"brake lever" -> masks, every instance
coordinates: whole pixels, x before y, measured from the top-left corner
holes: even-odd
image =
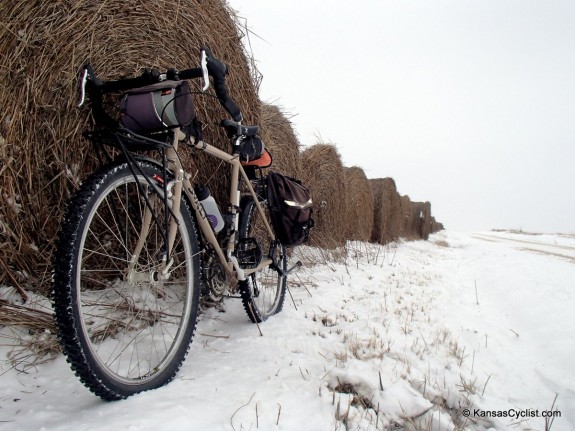
[[[203,48],[201,51],[201,66],[203,75],[204,85],[202,89],[202,91],[206,91],[209,87],[210,84],[209,79],[209,75],[207,67],[207,57],[206,52]]]
[[[83,74],[81,79],[80,92],[80,101],[78,105],[78,107],[80,107],[84,104],[85,100],[85,91],[86,85],[88,78],[88,70],[89,69],[85,68],[83,70]]]

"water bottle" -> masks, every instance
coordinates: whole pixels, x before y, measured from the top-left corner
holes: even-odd
[[[195,191],[199,201],[204,209],[208,220],[210,223],[214,231],[217,233],[223,229],[224,225],[224,221],[221,214],[217,204],[214,199],[211,195],[208,187],[200,185],[196,187]]]

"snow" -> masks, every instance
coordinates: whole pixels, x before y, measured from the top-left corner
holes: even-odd
[[[190,352],[176,379],[167,386],[117,402],[105,402],[88,392],[73,374],[63,357],[31,367],[12,366],[7,359],[12,328],[0,328],[0,430],[257,430],[384,430],[396,428],[432,430],[545,429],[544,411],[556,410],[552,431],[575,430],[575,374],[572,366],[575,355],[575,326],[573,281],[575,277],[575,236],[499,232],[459,233],[447,231],[432,235],[428,241],[398,242],[384,246],[349,242],[344,250],[329,252],[303,247],[297,251],[306,265],[291,280],[283,311],[259,326],[250,324],[239,300],[227,299],[223,313],[211,307],[202,315]],[[7,286],[0,291],[1,298],[15,297]],[[471,417],[464,417],[464,410],[469,409]],[[312,265],[311,260],[325,263]]]

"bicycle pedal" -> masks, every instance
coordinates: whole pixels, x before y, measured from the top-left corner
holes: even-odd
[[[240,267],[243,269],[255,268],[259,265],[262,259],[262,252],[258,242],[255,238],[243,238],[238,241],[236,252],[236,257],[238,261]]]

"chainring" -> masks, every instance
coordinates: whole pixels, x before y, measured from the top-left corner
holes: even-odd
[[[226,271],[217,257],[211,254],[204,260],[203,273],[203,279],[204,285],[203,294],[210,300],[214,302],[218,302],[222,301],[223,297],[229,293],[230,283]]]

